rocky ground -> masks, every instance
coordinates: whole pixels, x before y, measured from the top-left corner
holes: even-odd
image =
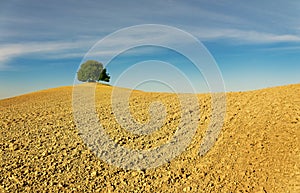
[[[226,93],[226,115],[224,125],[217,141],[211,150],[204,156],[199,156],[199,146],[211,119],[211,98],[209,94],[197,95],[200,106],[200,114],[196,133],[186,150],[170,162],[155,168],[138,170],[126,170],[107,163],[96,156],[84,143],[79,129],[74,121],[72,106],[72,87],[63,87],[37,92],[8,99],[0,100],[0,192],[135,192],[300,192],[300,84],[246,92]],[[162,127],[148,135],[133,134],[119,125],[111,108],[111,96],[112,87],[98,84],[96,92],[96,108],[98,116],[106,132],[114,142],[126,148],[144,150],[156,148],[170,141],[181,121],[180,103],[177,95],[165,93],[147,93],[135,90],[130,97],[130,111],[133,117],[141,124],[147,124],[150,119],[149,108],[152,102],[159,101],[166,106],[166,117],[163,121]]]

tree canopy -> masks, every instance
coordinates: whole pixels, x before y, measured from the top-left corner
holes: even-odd
[[[82,64],[78,72],[77,73],[77,77],[79,81],[86,82],[91,82],[102,81],[109,82],[110,78],[110,77],[105,68],[103,68],[103,64],[97,61],[93,60],[89,60]]]
[[[110,77],[106,71],[106,68],[104,68],[100,74],[99,79],[99,81],[102,81],[109,82],[110,78]]]

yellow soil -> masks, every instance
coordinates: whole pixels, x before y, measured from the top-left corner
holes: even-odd
[[[93,191],[100,192],[300,192],[300,84],[247,92],[227,93],[227,99],[226,120],[218,140],[212,149],[203,157],[198,155],[201,140],[210,120],[210,94],[198,95],[201,115],[196,135],[187,150],[170,162],[154,169],[149,169],[140,171],[124,170],[108,164],[96,157],[84,144],[74,123],[72,109],[72,87],[64,87],[41,91],[8,99],[0,100],[0,191],[7,192],[73,192]],[[138,91],[133,92],[130,99],[131,114],[142,123],[146,123],[149,119],[148,106],[154,101],[160,101],[164,103],[168,114],[163,127],[147,136],[135,135],[127,131],[118,124],[111,111],[110,98],[112,87],[98,84],[96,94],[96,105],[99,118],[104,127],[113,140],[127,148],[144,149],[154,148],[163,144],[172,138],[180,119],[180,105],[176,95],[165,93],[149,93]]]

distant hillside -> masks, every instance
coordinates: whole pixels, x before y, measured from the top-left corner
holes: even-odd
[[[300,84],[296,84],[247,92],[226,93],[227,102],[225,123],[218,140],[212,149],[203,157],[198,155],[201,140],[210,121],[211,106],[209,94],[199,94],[200,112],[199,123],[196,134],[187,150],[170,162],[157,168],[140,171],[127,171],[110,165],[96,157],[83,143],[73,119],[72,104],[72,86],[45,90],[7,99],[0,100],[0,190],[10,192],[66,191],[81,192],[86,191],[107,192],[300,192]],[[117,143],[127,148],[144,149],[156,148],[171,139],[181,119],[180,104],[176,95],[168,93],[151,93],[136,91],[132,93],[130,100],[130,111],[133,117],[141,123],[147,123],[150,118],[148,111],[151,102],[160,101],[166,105],[167,116],[162,127],[158,130],[149,135],[136,135],[127,131],[118,124],[111,109],[111,92],[114,87],[105,85],[98,85],[96,92],[96,107],[100,121],[111,138]]]

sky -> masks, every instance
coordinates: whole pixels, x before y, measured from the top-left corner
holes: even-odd
[[[283,1],[257,0],[250,1],[240,0],[204,0],[128,1],[98,1],[94,0],[78,1],[67,0],[63,1],[13,0],[8,1],[0,0],[0,98],[6,98],[43,89],[74,84],[76,73],[81,63],[87,58],[95,57],[101,61],[111,57],[113,50],[131,41],[139,39],[153,40],[153,32],[144,31],[136,36],[127,36],[104,46],[107,50],[97,53],[91,53],[91,48],[104,45],[97,44],[100,40],[121,29],[136,25],[151,24],[157,24],[171,26],[189,33],[202,43],[216,63],[223,78],[226,91],[244,91],[289,84],[300,83],[300,1],[288,0]],[[143,46],[130,49],[119,55],[109,62],[104,63],[111,77],[111,85],[133,86],[138,89],[154,91],[171,91],[170,84],[157,80],[162,77],[166,77],[166,81],[173,81],[174,77],[179,77],[178,71],[190,79],[197,92],[209,92],[209,86],[205,80],[205,75],[195,69],[190,61],[179,53],[170,49],[152,46]],[[160,40],[183,44],[184,40],[174,39],[171,33]],[[175,90],[179,92],[185,92],[186,85],[178,84]],[[128,67],[133,70],[126,78],[120,79]],[[149,82],[149,74],[153,75],[152,83]],[[134,81],[140,81],[147,76],[143,83]]]

